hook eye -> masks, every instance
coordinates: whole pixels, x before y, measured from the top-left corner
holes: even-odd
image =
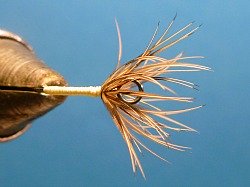
[[[125,94],[118,93],[117,96],[125,102],[129,104],[135,104],[139,102],[142,98],[143,97],[137,96],[133,98],[131,95],[131,98],[128,98],[129,96]],[[142,84],[137,81],[138,80],[136,80],[131,81],[135,84],[140,92],[144,92]],[[123,96],[127,96],[126,98]]]

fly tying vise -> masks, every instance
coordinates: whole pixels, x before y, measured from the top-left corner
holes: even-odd
[[[190,29],[194,22],[188,24],[170,36],[169,31],[173,24],[176,17],[176,15],[161,36],[157,39],[159,23],[146,49],[142,54],[123,65],[120,64],[122,52],[122,45],[120,31],[116,21],[116,25],[118,33],[119,45],[118,64],[115,70],[101,86],[79,87],[68,87],[66,82],[62,76],[47,66],[40,60],[37,59],[30,46],[18,36],[7,31],[0,30],[0,142],[5,142],[16,138],[25,132],[28,128],[31,121],[43,115],[63,102],[67,96],[76,95],[80,95],[97,97],[100,96],[127,145],[131,159],[132,167],[134,172],[139,168],[144,178],[145,175],[136,151],[142,152],[142,148],[161,159],[165,160],[146,146],[137,135],[147,138],[156,143],[175,150],[183,151],[190,148],[171,143],[169,139],[170,131],[196,131],[169,116],[194,110],[203,107],[200,106],[176,110],[163,110],[151,103],[158,101],[192,102],[194,98],[177,96],[175,91],[166,84],[171,83],[191,88],[196,89],[197,85],[188,81],[167,76],[176,72],[190,72],[206,70],[210,70],[210,68],[196,64],[188,63],[189,59],[203,58],[200,56],[185,56],[181,53],[174,58],[168,59],[159,56],[158,54],[179,42],[187,38],[197,30],[200,26]],[[154,93],[147,92],[142,86],[146,83],[155,84],[171,95],[161,95]],[[165,121],[164,123],[158,119]]]

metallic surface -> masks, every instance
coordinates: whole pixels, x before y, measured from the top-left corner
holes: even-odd
[[[119,93],[118,96],[118,97],[124,101],[125,102],[129,104],[135,104],[139,102],[141,102],[139,101],[143,98],[138,96],[136,97],[131,100],[126,99],[122,96],[127,94],[123,94]],[[131,81],[137,86],[139,91],[144,92],[142,84],[136,80]]]
[[[66,86],[67,84],[63,77],[45,65],[42,61],[37,59],[31,48],[18,36],[7,31],[0,30],[0,142],[4,142],[15,138],[22,134],[28,127],[30,122],[35,119],[44,114],[63,102],[67,98],[64,96],[58,96],[40,95],[42,94],[26,91],[5,90],[4,87],[32,87],[53,86]]]

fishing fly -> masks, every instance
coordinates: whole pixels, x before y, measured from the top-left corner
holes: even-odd
[[[26,128],[25,124],[42,115],[64,101],[67,96],[81,95],[85,96],[100,97],[110,114],[115,124],[127,145],[134,173],[138,168],[145,179],[143,168],[137,153],[142,153],[143,148],[144,149],[162,160],[167,161],[148,147],[140,138],[143,137],[168,148],[180,151],[185,151],[188,147],[171,143],[169,139],[171,131],[188,131],[195,132],[196,130],[172,118],[173,115],[191,111],[202,107],[202,105],[178,110],[162,110],[157,104],[159,101],[188,103],[193,101],[193,97],[186,97],[178,96],[175,91],[169,84],[175,84],[194,89],[198,86],[191,82],[185,80],[172,77],[175,72],[193,72],[207,70],[211,69],[208,67],[187,62],[192,59],[203,58],[200,56],[185,56],[181,53],[170,59],[161,57],[160,53],[192,35],[200,26],[193,27],[193,22],[186,25],[173,34],[170,34],[176,15],[164,31],[162,35],[158,36],[159,28],[159,23],[146,49],[137,57],[124,64],[121,64],[122,50],[122,42],[120,30],[117,21],[115,21],[118,34],[119,48],[117,67],[113,72],[101,86],[79,87],[68,87],[63,78],[55,72],[46,68],[42,62],[37,63],[30,72],[36,72],[44,69],[49,80],[42,78],[36,78],[37,84],[34,83],[34,79],[30,80],[28,76],[22,81],[17,83],[8,77],[0,79],[0,100],[14,93],[13,97],[19,102],[17,98],[25,98],[27,103],[32,98],[38,102],[32,105],[30,104],[21,103],[18,109],[13,106],[7,113],[5,108],[0,109],[0,116],[4,116],[9,115],[9,118],[18,115],[22,117],[16,121],[10,122],[5,118],[5,125],[0,126],[0,139],[3,142],[21,135],[10,134],[22,131]],[[29,51],[30,47],[15,35],[6,34],[0,39],[13,39],[21,44],[25,51]],[[159,94],[151,92],[144,88],[144,84],[152,84],[157,86],[164,90],[164,94]],[[19,72],[22,67],[27,68],[30,61],[26,60],[25,63],[14,67],[10,70],[9,76]],[[39,107],[38,112],[27,110],[21,111],[20,107],[26,106],[31,108],[39,103]],[[5,64],[0,71],[0,78],[5,73],[7,65]],[[7,129],[6,137],[1,136],[1,129]],[[11,126],[11,124],[15,124],[15,128],[8,130]],[[26,98],[26,94],[30,94],[31,98]],[[0,52],[0,68],[2,61]],[[42,110],[40,107],[45,106]],[[17,128],[17,132],[13,130]],[[48,98],[51,101],[47,102]],[[53,81],[50,80],[54,77]]]

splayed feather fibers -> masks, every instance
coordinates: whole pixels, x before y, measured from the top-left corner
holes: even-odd
[[[199,56],[184,57],[182,53],[171,59],[161,58],[158,54],[179,42],[187,38],[195,32],[200,26],[190,29],[194,22],[188,24],[173,34],[168,36],[169,31],[174,22],[175,17],[168,26],[163,35],[156,39],[158,33],[159,23],[149,44],[144,52],[136,58],[123,65],[120,64],[122,53],[122,45],[120,31],[116,21],[119,41],[119,51],[117,68],[103,84],[101,87],[63,87],[44,86],[39,92],[43,94],[62,95],[76,95],[101,96],[102,99],[127,145],[132,163],[134,173],[138,167],[145,179],[145,175],[142,166],[136,152],[136,148],[140,152],[142,152],[141,147],[163,160],[167,161],[154,152],[141,142],[136,135],[140,135],[168,148],[180,151],[183,151],[190,148],[170,143],[168,130],[177,131],[195,131],[195,130],[171,118],[170,115],[178,114],[194,110],[203,107],[201,106],[179,110],[163,111],[152,103],[156,101],[165,101],[192,102],[194,98],[188,97],[182,97],[176,96],[175,91],[165,83],[173,83],[190,88],[196,89],[196,85],[185,80],[168,77],[168,73],[179,72],[184,72],[210,70],[210,68],[196,64],[188,63],[187,60],[203,57]],[[143,88],[144,83],[151,83],[158,86],[174,96],[169,96],[146,92]],[[156,120],[160,118],[167,123],[163,123]]]
[[[141,152],[141,147],[163,160],[165,160],[150,149],[139,140],[134,134],[138,134],[166,147],[177,150],[182,151],[189,148],[182,146],[173,144],[168,142],[169,134],[165,130],[184,131],[195,131],[195,130],[169,117],[172,115],[190,111],[202,107],[202,106],[181,110],[171,111],[163,111],[152,104],[153,101],[165,101],[192,102],[193,99],[189,97],[180,97],[164,96],[146,92],[147,91],[136,91],[131,88],[136,87],[135,81],[142,85],[147,82],[154,84],[171,93],[175,93],[173,89],[167,86],[163,83],[169,82],[174,83],[191,88],[195,88],[195,84],[184,80],[173,78],[163,76],[166,75],[170,72],[187,71],[194,71],[209,70],[209,68],[204,66],[185,62],[186,60],[194,58],[203,58],[199,56],[185,57],[181,54],[172,59],[167,59],[157,56],[156,55],[193,34],[199,27],[195,28],[178,38],[169,43],[170,40],[179,34],[187,30],[193,23],[187,25],[172,35],[167,37],[167,35],[174,21],[174,18],[162,36],[154,43],[153,42],[157,34],[159,26],[159,24],[146,50],[141,55],[125,64],[120,67],[121,47],[120,49],[117,68],[112,74],[104,83],[101,90],[101,97],[112,117],[128,147],[134,173],[138,167],[145,178],[145,175],[139,159],[136,153],[135,148],[136,148]],[[120,93],[128,98],[139,98],[140,100],[136,103],[127,102],[124,98],[119,97]],[[162,118],[168,122],[177,126],[174,127],[158,122],[154,117]],[[118,26],[117,25],[120,44],[121,45],[121,39]]]

